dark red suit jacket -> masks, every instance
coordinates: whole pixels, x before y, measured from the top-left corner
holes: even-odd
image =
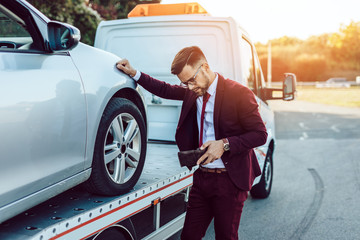
[[[258,110],[258,105],[252,91],[246,87],[232,80],[224,79],[219,73],[218,84],[216,90],[214,113],[214,125],[216,141],[224,138],[228,138],[230,146],[230,151],[223,153],[222,159],[232,181],[239,189],[249,191],[255,178],[261,174],[261,171],[253,149],[266,143],[267,135],[266,129]],[[177,85],[172,85],[155,79],[146,74],[142,73],[138,83],[151,93],[163,98],[183,101],[181,113],[176,132],[175,139],[180,151],[196,149],[199,143],[196,109],[196,103],[197,95],[190,90]]]

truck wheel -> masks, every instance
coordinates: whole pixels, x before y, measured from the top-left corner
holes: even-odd
[[[113,227],[110,228],[105,230],[98,235],[94,238],[91,240],[133,240],[133,238],[131,237],[126,237],[120,230],[120,229]]]
[[[126,99],[118,98],[114,98],[109,103],[104,112],[98,129],[94,152],[91,176],[85,185],[90,192],[103,195],[117,195],[125,193],[132,189],[138,180],[142,171],[144,165],[146,150],[146,145],[147,141],[145,123],[143,118],[139,110],[134,103]]]
[[[270,194],[272,185],[273,175],[273,168],[272,153],[272,149],[269,149],[267,153],[261,178],[260,182],[251,188],[250,192],[252,197],[255,198],[267,198]]]

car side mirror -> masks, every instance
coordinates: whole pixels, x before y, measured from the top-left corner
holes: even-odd
[[[80,40],[80,30],[75,27],[68,24],[63,23],[55,21],[52,21],[48,23],[48,32],[49,46],[49,50],[53,52],[62,52],[70,50],[75,47],[76,47]]]
[[[283,100],[288,101],[294,100],[295,99],[296,85],[296,75],[292,73],[285,73],[285,78],[283,82]]]

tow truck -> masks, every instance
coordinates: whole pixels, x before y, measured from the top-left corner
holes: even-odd
[[[0,224],[0,239],[22,240],[27,239],[39,240],[52,239],[64,239],[68,240],[79,239],[89,240],[136,239],[166,239],[173,235],[181,230],[185,219],[185,214],[194,171],[196,167],[191,169],[181,168],[177,158],[178,149],[173,140],[173,136],[176,126],[175,122],[155,122],[160,118],[158,114],[167,110],[156,111],[156,107],[162,107],[175,114],[161,114],[177,118],[176,109],[180,110],[181,104],[155,98],[147,93],[146,97],[148,108],[150,139],[157,139],[148,142],[148,147],[144,169],[138,182],[130,192],[119,196],[109,197],[93,195],[84,190],[79,186],[67,191]],[[167,6],[161,7],[141,5],[130,13],[128,17],[154,16],[144,23],[151,22],[162,31],[162,23],[167,26],[166,35],[170,31],[175,40],[171,43],[184,44],[177,40],[178,28],[183,22],[190,31],[183,34],[190,37],[186,41],[194,40],[193,34],[199,34],[190,27],[209,24],[209,28],[214,27],[225,31],[227,35],[220,32],[204,33],[204,43],[205,49],[212,49],[217,45],[225,56],[214,65],[228,76],[235,79],[242,79],[242,73],[239,69],[231,66],[240,66],[241,58],[234,53],[244,49],[253,50],[254,60],[250,61],[252,69],[256,69],[255,80],[250,87],[255,93],[259,106],[259,110],[266,124],[269,136],[268,141],[265,145],[255,149],[263,174],[256,179],[251,193],[253,197],[265,198],[270,194],[273,174],[272,156],[275,147],[274,124],[274,115],[265,101],[273,99],[293,100],[295,95],[296,76],[292,74],[287,74],[282,89],[265,88],[264,80],[254,48],[245,31],[236,25],[233,19],[210,17],[200,5],[191,2],[191,4]],[[117,35],[121,29],[130,30],[129,35],[122,35],[125,39],[130,36],[132,43],[141,26],[151,41],[154,36],[144,30],[152,31],[149,26],[143,27],[142,20],[130,20],[126,19],[104,22],[99,26],[94,46],[118,55],[117,51],[125,52],[126,56],[118,56],[131,58],[126,44],[121,44],[123,40]],[[173,84],[175,82],[162,72],[164,68],[160,66],[158,75]],[[282,98],[272,96],[273,92],[280,91],[284,92]],[[161,15],[179,14],[184,16],[177,18],[170,16],[163,19]],[[176,46],[168,51],[178,51],[180,47]],[[165,51],[164,57],[175,56]],[[227,41],[227,44],[211,44],[223,41]],[[145,70],[152,70],[144,65]],[[137,27],[134,31],[130,26]],[[222,64],[227,61],[232,64]],[[145,43],[137,46],[144,47]],[[214,36],[220,37],[218,41]],[[232,52],[231,48],[237,49]],[[240,40],[242,45],[238,46]]]

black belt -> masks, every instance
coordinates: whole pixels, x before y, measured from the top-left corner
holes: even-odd
[[[227,172],[226,168],[208,168],[200,166],[200,168],[199,168],[202,172],[213,173],[222,173]]]

